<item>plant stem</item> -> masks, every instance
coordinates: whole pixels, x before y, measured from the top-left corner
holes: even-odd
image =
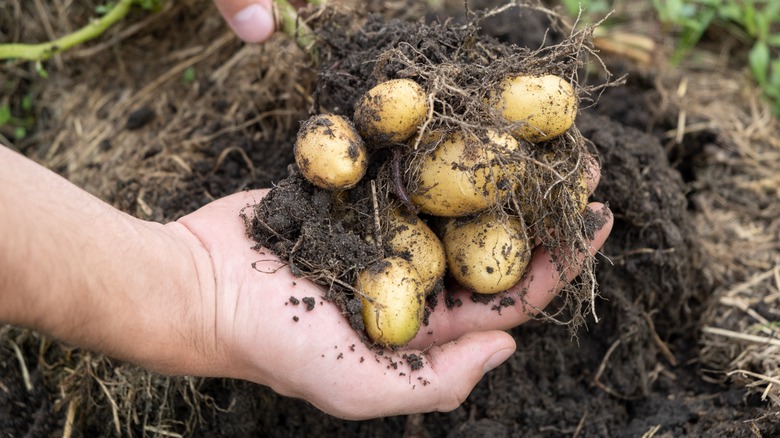
[[[316,54],[313,48],[316,41],[316,37],[314,33],[303,21],[299,20],[299,16],[297,10],[286,0],[273,0],[278,30],[285,34],[296,42],[299,47],[305,51],[310,53],[312,57],[316,59]],[[322,0],[309,0],[308,3],[313,4],[317,4],[322,3]]]
[[[108,28],[127,15],[131,6],[138,0],[120,0],[109,12],[102,17],[91,22],[77,31],[50,42],[35,44],[0,44],[0,59],[21,59],[33,61],[43,61],[70,48],[100,36]]]

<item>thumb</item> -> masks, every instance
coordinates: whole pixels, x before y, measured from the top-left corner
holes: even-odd
[[[213,0],[216,6],[228,24],[233,30],[239,38],[248,43],[258,43],[267,40],[275,32],[275,23],[272,8],[272,0]]]
[[[502,331],[486,331],[469,333],[454,341],[430,349],[427,354],[430,365],[436,376],[434,384],[439,391],[432,391],[431,395],[438,394],[438,401],[428,400],[429,406],[434,406],[438,412],[447,412],[456,409],[468,396],[472,390],[487,372],[497,367],[508,359],[515,352],[516,344],[512,336]]]

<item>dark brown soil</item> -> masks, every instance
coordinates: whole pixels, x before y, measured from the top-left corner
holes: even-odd
[[[122,433],[134,436],[154,435],[143,427],[147,418],[162,418],[169,429],[198,436],[394,436],[402,437],[539,436],[640,436],[653,431],[658,436],[777,436],[780,432],[759,396],[747,396],[743,388],[717,385],[704,380],[699,354],[701,314],[712,299],[711,279],[703,274],[701,243],[692,218],[695,206],[689,202],[686,182],[693,177],[701,147],[693,147],[671,159],[659,140],[672,122],[647,108],[658,109],[661,99],[652,81],[628,67],[609,63],[614,73],[624,68],[632,74],[626,87],[607,90],[595,106],[583,112],[576,122],[581,132],[595,144],[602,166],[602,181],[593,198],[609,203],[616,220],[614,228],[598,259],[596,272],[601,295],[586,322],[574,338],[566,327],[534,321],[512,331],[520,348],[506,363],[487,375],[461,407],[452,412],[403,416],[356,422],[337,420],[301,401],[276,395],[270,389],[245,382],[215,379],[191,380],[152,377],[134,368],[62,346],[26,331],[0,326],[0,436],[62,436],[70,400],[60,398],[64,387],[80,397],[73,436],[102,436],[114,434],[114,418],[122,418]],[[274,85],[247,86],[256,96],[253,109],[238,112],[238,124],[283,106],[291,111],[285,118],[270,118],[194,146],[187,158],[189,172],[173,166],[165,169],[176,176],[174,183],[144,174],[113,174],[118,162],[157,163],[172,152],[154,143],[148,149],[115,137],[100,144],[103,161],[93,161],[83,168],[61,163],[54,168],[123,210],[155,220],[170,220],[237,190],[270,186],[288,176],[297,124],[309,111],[305,94],[289,94],[294,85],[312,90],[311,76],[303,73],[292,78],[266,69]],[[199,123],[188,135],[207,137],[226,128],[217,114],[231,106],[220,95],[223,91],[214,79],[203,79],[196,92],[178,89],[178,101],[211,104],[193,123]],[[144,110],[123,111],[121,121],[110,114],[107,122],[153,138],[166,127],[163,120],[187,108],[172,108],[160,99]],[[207,40],[211,26],[176,6],[165,15],[183,24],[181,40],[165,39],[171,29],[161,25],[150,30],[157,40],[172,41],[165,51],[183,50],[192,38]],[[497,16],[484,31],[503,40],[538,47],[546,29],[534,18],[529,26],[517,26],[518,16],[510,14],[503,22]],[[18,149],[40,159],[61,126],[45,124],[48,116],[41,118],[42,140],[21,142]],[[97,379],[130,382],[120,406],[135,412],[136,420],[124,410],[115,413]],[[112,89],[94,73],[115,64],[112,55],[94,59],[93,69],[71,74],[107,95]],[[127,78],[137,90],[150,80],[148,55],[138,57],[148,62]],[[330,206],[299,185],[300,195],[312,198],[307,215]],[[144,53],[151,49],[140,39],[137,47],[128,42],[125,51]],[[336,264],[350,263],[351,254],[335,248]],[[30,78],[24,79],[17,98],[32,88]],[[26,389],[22,368],[29,370],[32,389]],[[227,44],[226,57],[240,50],[240,46]],[[20,347],[23,366],[10,342]],[[297,226],[275,222],[274,227]]]

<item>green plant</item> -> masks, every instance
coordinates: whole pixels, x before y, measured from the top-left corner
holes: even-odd
[[[27,136],[29,130],[34,123],[33,110],[33,101],[31,96],[27,95],[22,98],[20,106],[22,113],[21,117],[14,115],[10,103],[5,103],[0,106],[0,129],[6,130],[10,132],[16,140],[21,140]]]
[[[160,10],[165,0],[118,0],[105,3],[96,7],[95,11],[100,17],[74,32],[52,41],[36,44],[12,43],[0,44],[0,60],[9,59],[16,59],[32,61],[36,62],[36,70],[42,78],[47,76],[46,70],[42,67],[42,62],[59,53],[98,37],[108,29],[127,15],[134,5],[146,10],[156,12]],[[312,31],[299,19],[297,10],[286,0],[273,0],[281,32],[286,34],[305,50],[310,50],[314,43],[315,37]],[[324,4],[326,0],[306,0],[307,4],[318,6]]]
[[[780,116],[780,3],[776,0],[652,0],[662,24],[678,28],[680,33],[676,49],[672,59],[675,63],[680,62],[700,40],[706,30],[713,26],[717,26],[728,31],[752,45],[748,55],[748,65],[755,80],[771,103],[776,114]]]
[[[40,75],[45,76],[45,71],[41,66],[40,62],[80,44],[100,36],[109,28],[127,15],[133,5],[137,5],[145,9],[155,11],[161,8],[163,0],[120,0],[115,3],[111,2],[96,8],[96,12],[103,16],[92,21],[80,29],[55,40],[38,44],[26,44],[20,43],[0,44],[0,59],[22,59],[36,62],[36,67]]]
[[[581,11],[586,14],[593,15],[605,14],[612,10],[613,6],[613,0],[561,0],[561,3],[568,14],[573,17],[577,17]]]

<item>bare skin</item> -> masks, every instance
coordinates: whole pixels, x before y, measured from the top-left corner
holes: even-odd
[[[346,419],[362,419],[417,412],[448,411],[457,407],[486,372],[503,362],[516,350],[515,340],[502,330],[524,323],[530,316],[520,303],[516,312],[504,311],[499,319],[489,307],[467,301],[455,311],[436,310],[425,330],[405,349],[380,356],[364,344],[335,306],[321,300],[322,289],[311,283],[294,277],[273,255],[252,250],[239,212],[265,195],[263,190],[238,193],[216,201],[169,225],[143,221],[118,211],[51,172],[0,145],[0,229],[9,231],[0,242],[0,321],[40,330],[67,342],[107,354],[165,374],[231,377],[268,385],[280,394],[306,399],[325,412]],[[527,300],[542,309],[562,285],[546,254],[537,253],[532,261],[533,281],[527,285]],[[391,368],[389,362],[405,362],[403,354],[417,354],[423,359],[424,367],[413,372],[407,365]],[[317,304],[311,312],[289,303],[289,297],[315,297]],[[610,220],[596,235],[590,251],[595,251],[604,243],[612,224]],[[603,210],[602,204],[593,203],[590,209]],[[569,271],[572,277],[580,268],[573,265]]]
[[[240,39],[248,43],[261,43],[267,40],[272,36],[276,29],[273,8],[273,0],[214,0],[214,3],[228,25],[236,34]],[[296,1],[290,0],[289,3],[298,8],[302,7],[306,5],[306,1]]]

